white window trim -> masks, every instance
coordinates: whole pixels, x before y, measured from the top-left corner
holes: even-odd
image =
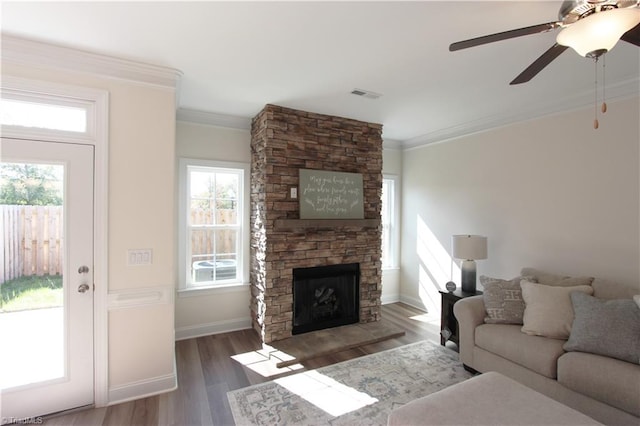
[[[34,81],[29,84],[30,89],[17,88],[16,84],[20,79],[9,77],[9,81],[3,82],[2,89],[2,98],[37,103],[47,105],[67,106],[86,110],[87,115],[86,132],[80,132],[41,128],[7,125],[2,125],[2,131],[3,137],[20,139],[25,137],[36,140],[84,144],[91,145],[100,137],[99,132],[103,131],[104,124],[99,122],[103,113],[99,111],[100,107],[96,102],[95,97],[90,89],[81,89],[73,93],[59,85],[56,89],[47,89],[47,83]],[[48,92],[37,92],[37,90],[51,90]]]
[[[250,245],[250,215],[249,206],[250,190],[249,186],[250,170],[250,165],[246,163],[187,158],[179,158],[178,221],[179,225],[178,234],[178,298],[233,292],[249,285]],[[240,213],[242,218],[241,230],[241,247],[238,254],[241,271],[241,281],[227,284],[218,284],[210,286],[194,287],[187,287],[189,273],[186,260],[188,251],[186,234],[189,205],[187,198],[188,166],[196,166],[233,169],[243,171],[242,196],[242,209]]]
[[[399,269],[400,251],[400,229],[399,222],[400,216],[399,212],[400,202],[400,180],[399,176],[391,174],[383,174],[383,179],[393,181],[393,205],[390,214],[390,222],[392,225],[390,239],[390,251],[391,265],[382,265],[383,270]]]

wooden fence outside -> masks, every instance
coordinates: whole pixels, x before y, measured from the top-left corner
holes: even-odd
[[[64,236],[63,227],[63,211],[62,206],[34,206],[0,205],[0,227],[2,231],[0,251],[0,284],[10,280],[25,276],[61,275],[63,271]]]
[[[192,232],[191,241],[191,251],[196,260],[211,260],[214,258],[210,255],[214,252],[214,245],[217,253],[236,253],[236,232],[230,230],[222,231],[218,231],[214,237],[212,233],[203,230]],[[210,209],[192,208],[190,222],[193,225],[204,225],[213,224],[213,213]],[[215,224],[226,224],[235,223],[237,210],[225,209],[218,209]]]
[[[63,271],[64,236],[63,227],[63,206],[34,206],[0,205],[0,228],[2,232],[0,239],[0,284],[24,276],[62,275]],[[192,233],[192,253],[196,260],[212,260],[211,254],[214,250],[214,239],[213,234],[204,231]],[[235,231],[218,231],[215,237],[215,245],[217,253],[236,253],[236,235]],[[191,224],[213,224],[211,210],[195,208],[191,212]],[[236,210],[217,210],[216,224],[234,223]]]

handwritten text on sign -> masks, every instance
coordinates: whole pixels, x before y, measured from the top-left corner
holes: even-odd
[[[300,219],[318,219],[339,218],[360,219],[364,218],[363,199],[363,182],[362,175],[357,173],[349,173],[300,169],[299,174],[300,202]]]

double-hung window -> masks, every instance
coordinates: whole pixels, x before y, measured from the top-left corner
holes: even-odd
[[[248,256],[247,179],[249,165],[237,163],[225,163],[201,160],[181,159],[180,166],[181,185],[180,218],[181,225],[180,258],[181,289],[185,290],[218,287],[242,284],[246,281],[246,264]]]

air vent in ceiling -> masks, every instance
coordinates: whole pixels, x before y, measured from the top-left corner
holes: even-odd
[[[382,96],[381,94],[356,88],[351,91],[351,95],[352,94],[370,99],[377,99],[381,97]]]

